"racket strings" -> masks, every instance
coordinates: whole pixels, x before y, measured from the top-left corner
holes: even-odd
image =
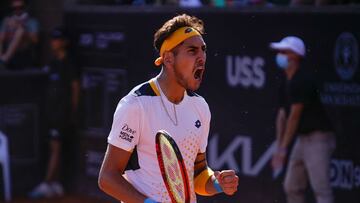
[[[174,195],[176,202],[183,202],[185,201],[185,197],[184,184],[182,180],[182,176],[180,167],[177,159],[176,154],[168,140],[164,138],[164,139],[161,140],[160,145],[161,149],[163,153],[164,168],[166,172],[165,175],[170,189]]]

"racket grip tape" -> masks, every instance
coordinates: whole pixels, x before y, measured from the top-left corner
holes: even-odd
[[[217,179],[215,179],[213,183],[214,187],[218,193],[224,192],[223,191],[223,190],[220,185]]]

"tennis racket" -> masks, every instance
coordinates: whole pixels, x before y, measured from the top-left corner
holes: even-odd
[[[169,134],[163,130],[159,130],[156,135],[156,150],[158,161],[160,168],[163,180],[166,186],[168,192],[170,196],[172,203],[190,203],[190,192],[189,181],[186,168],[180,151],[176,143]]]

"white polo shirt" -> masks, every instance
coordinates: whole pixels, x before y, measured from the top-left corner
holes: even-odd
[[[183,99],[180,103],[175,105],[176,114],[174,111],[174,104],[169,101],[156,83],[156,78],[135,87],[130,93],[120,100],[115,112],[111,131],[108,138],[108,143],[119,148],[129,151],[133,151],[132,158],[129,162],[135,163],[135,168],[126,170],[124,176],[136,189],[145,195],[159,202],[171,202],[160,172],[156,153],[155,138],[157,131],[162,130],[168,131],[177,144],[182,154],[188,174],[191,191],[191,202],[196,202],[193,179],[194,173],[194,162],[197,154],[205,152],[207,144],[211,114],[207,103],[202,97],[190,91],[186,91]],[[177,120],[177,126],[173,123]]]

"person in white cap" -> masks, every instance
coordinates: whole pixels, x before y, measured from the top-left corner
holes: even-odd
[[[276,59],[277,66],[283,70],[286,78],[280,89],[279,108],[276,120],[277,149],[273,155],[272,164],[273,169],[276,175],[283,168],[290,144],[296,134],[296,139],[289,160],[284,183],[285,192],[289,203],[305,203],[305,193],[308,181],[309,181],[315,195],[317,203],[333,203],[333,196],[330,183],[330,158],[335,146],[335,140],[331,123],[327,116],[319,98],[317,84],[314,75],[311,70],[304,67],[301,62],[305,57],[306,51],[304,43],[300,38],[293,36],[287,36],[279,42],[270,43],[270,48],[277,52]]]

